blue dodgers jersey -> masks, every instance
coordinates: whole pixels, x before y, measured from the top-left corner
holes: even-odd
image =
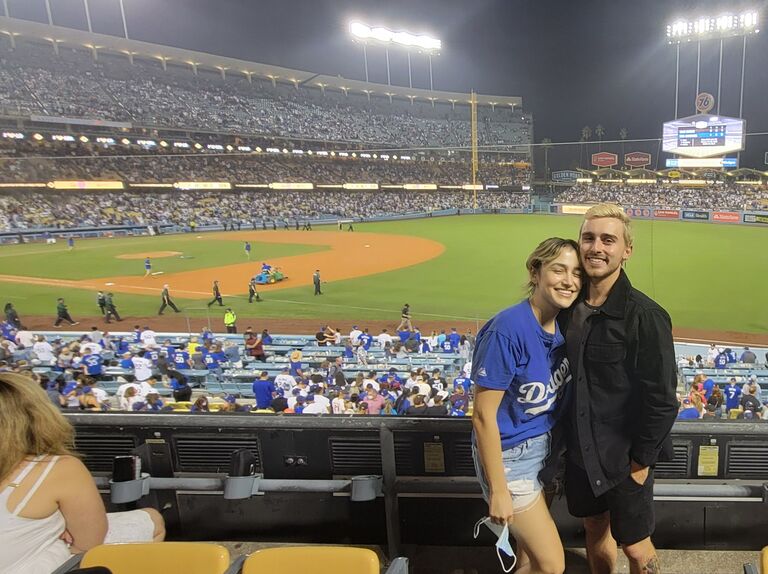
[[[88,375],[97,375],[101,374],[102,366],[102,360],[100,355],[94,354],[89,354],[83,357],[82,363],[86,366]]]
[[[479,386],[490,389],[505,391],[497,416],[503,451],[509,449],[531,438],[548,432],[565,410],[572,376],[569,367],[564,339],[557,325],[555,334],[546,333],[536,320],[528,300],[499,312],[478,332],[476,348],[473,355],[471,379]]]

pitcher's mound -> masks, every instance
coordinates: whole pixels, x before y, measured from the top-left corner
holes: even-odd
[[[177,251],[156,251],[154,252],[149,252],[135,253],[123,254],[116,256],[119,259],[127,259],[131,260],[140,259],[145,259],[146,257],[155,258],[164,258],[178,256],[183,254]]]

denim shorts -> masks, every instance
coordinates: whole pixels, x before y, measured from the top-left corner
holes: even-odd
[[[549,432],[529,439],[509,449],[502,451],[502,459],[508,488],[512,496],[515,512],[520,512],[526,510],[537,501],[543,488],[539,475],[544,467],[550,453],[551,443],[551,437]],[[479,458],[477,448],[473,441],[473,456],[476,472],[481,485],[486,502],[489,498],[489,486]]]

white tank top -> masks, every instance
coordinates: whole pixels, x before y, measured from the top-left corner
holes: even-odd
[[[40,456],[27,464],[17,476],[0,494],[0,574],[49,574],[70,557],[70,552],[67,546],[59,537],[65,529],[65,519],[58,509],[48,517],[41,519],[32,519],[18,516],[46,478],[59,457],[54,456],[24,498],[10,511],[7,506],[9,498],[13,491],[22,484],[30,472],[44,458]]]

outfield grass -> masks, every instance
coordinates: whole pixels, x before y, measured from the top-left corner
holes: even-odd
[[[396,319],[402,304],[409,301],[416,319],[442,320],[475,319],[482,322],[496,311],[521,299],[526,278],[524,264],[526,257],[539,241],[550,236],[576,237],[580,220],[578,216],[488,216],[456,217],[356,225],[360,231],[419,236],[439,241],[447,247],[443,255],[422,264],[381,274],[326,284],[323,297],[313,297],[311,285],[266,293],[264,304],[248,305],[246,298],[229,298],[225,301],[242,317],[252,316],[358,320],[371,319]],[[636,220],[635,251],[626,269],[634,285],[661,303],[670,313],[677,327],[758,333],[768,330],[765,281],[768,267],[767,230],[754,227]],[[13,249],[42,249],[41,245],[0,247],[0,273],[73,278],[144,272],[142,260],[115,260],[115,252],[139,252],[146,249],[185,251],[192,248],[178,246],[192,244],[198,249],[211,249],[211,254],[195,253],[195,259],[172,261],[183,266],[167,270],[190,269],[242,261],[242,246],[233,241],[231,253],[225,252],[220,241],[201,242],[188,235],[133,239],[80,241],[74,255],[63,252],[32,265],[30,256],[14,257]],[[13,301],[22,314],[54,314],[56,296],[65,296],[74,315],[95,315],[94,293],[43,286],[24,286],[0,283],[0,302]],[[153,315],[157,306],[157,296],[115,295],[121,313],[131,316]],[[288,254],[295,246],[270,244],[254,246],[255,259]],[[80,265],[69,265],[66,258],[69,254],[89,259],[88,276]],[[205,307],[203,300],[182,303],[187,307]],[[190,312],[204,315],[206,310]],[[301,246],[310,251],[318,248]]]

